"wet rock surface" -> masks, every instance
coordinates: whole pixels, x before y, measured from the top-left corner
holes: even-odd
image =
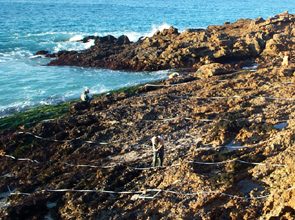
[[[91,39],[95,41],[95,45],[89,49],[81,51],[61,51],[55,54],[47,54],[48,57],[57,57],[57,59],[50,62],[49,65],[65,65],[76,66],[99,67],[114,69],[126,70],[151,71],[175,68],[177,69],[182,68],[197,70],[201,65],[212,63],[237,63],[237,66],[243,66],[245,60],[258,63],[260,67],[266,67],[272,63],[280,62],[282,58],[282,52],[287,51],[291,51],[294,49],[295,41],[294,29],[295,25],[295,16],[287,12],[271,17],[266,20],[259,18],[253,20],[247,19],[240,19],[233,23],[226,22],[222,25],[212,25],[207,27],[207,29],[189,29],[181,33],[174,27],[156,32],[153,37],[141,38],[136,42],[130,42],[127,36],[123,36],[116,38],[112,36],[98,37],[90,36],[83,39],[82,42],[87,42]],[[41,50],[38,54],[43,54]]]
[[[67,114],[57,119],[37,122],[33,126],[24,125],[18,130],[8,130],[0,131],[0,152],[1,156],[0,177],[0,219],[177,219],[293,219],[295,214],[294,187],[295,172],[294,167],[295,110],[294,73],[295,66],[292,62],[288,67],[281,67],[279,59],[259,59],[259,69],[240,70],[240,66],[211,62],[197,68],[195,72],[184,74],[171,80],[163,80],[151,85],[143,85],[133,94],[122,93],[105,95],[94,99],[86,106],[78,102],[71,105]],[[155,132],[163,136],[165,143],[164,167],[152,168],[152,151],[150,140]],[[284,23],[287,18],[291,25],[294,17],[285,13],[268,20],[258,19],[250,22],[250,27],[254,29],[260,25],[271,32],[276,24]],[[229,39],[224,35],[218,44],[227,46]],[[180,36],[174,29],[162,36]],[[292,44],[277,44],[276,48],[282,47],[290,49]],[[109,37],[101,41],[118,43],[116,39]],[[122,38],[119,47],[129,44],[126,38]],[[236,32],[235,24],[224,24]]]

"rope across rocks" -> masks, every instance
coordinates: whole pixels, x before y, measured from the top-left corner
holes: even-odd
[[[9,195],[22,195],[27,196],[38,193],[55,193],[53,192],[60,193],[70,192],[91,193],[97,193],[118,194],[138,194],[137,198],[146,199],[152,199],[156,197],[161,193],[167,193],[174,194],[182,196],[196,196],[202,194],[219,194],[233,198],[245,200],[254,200],[263,199],[272,196],[273,194],[264,195],[260,196],[250,196],[252,197],[244,196],[239,196],[219,191],[201,191],[186,193],[169,190],[155,189],[149,189],[138,191],[121,191],[99,190],[89,190],[67,189],[52,189],[38,190],[32,193],[14,192],[11,191],[9,186],[6,187],[8,187]],[[290,188],[283,190],[286,192],[295,189],[295,187]],[[147,193],[156,193],[153,195],[151,195]]]
[[[168,193],[185,196],[193,196],[201,194],[219,194],[231,197],[233,198],[250,200],[255,199],[262,199],[271,196],[272,194],[262,196],[254,197],[244,197],[233,195],[218,191],[202,191],[189,193],[185,193],[167,190],[157,189],[147,189],[143,191],[124,191],[116,192],[118,191],[96,190],[87,190],[65,189],[48,189],[34,192],[34,193],[41,192],[88,192],[105,193],[128,194],[140,194],[138,198],[148,199],[149,198],[154,198],[161,193]],[[270,166],[283,167],[290,166],[286,164],[273,164],[263,163],[249,162],[241,160],[238,158],[234,159],[225,161],[217,162],[188,161],[187,163],[196,164],[212,165],[216,165],[228,163],[235,161],[248,164]],[[290,132],[285,132],[287,133],[280,134],[267,140],[255,144],[244,146],[230,146],[229,149],[237,149],[249,147],[253,147],[261,145],[270,141],[280,136],[291,134],[295,134]],[[107,169],[123,165],[120,163],[109,166],[105,166],[81,165],[77,165],[66,163],[63,164],[70,166],[82,167],[99,168]],[[24,134],[31,135],[39,139],[43,140],[59,142],[68,142],[73,140],[60,140],[45,138],[39,136],[29,132],[19,132],[19,134]],[[26,158],[17,158],[13,156],[9,155],[1,155],[15,160],[26,161],[34,163],[40,163],[39,161]],[[251,96],[251,98],[262,98],[274,100],[283,100],[294,101],[295,98],[275,98],[271,97]],[[74,140],[79,140],[86,143],[95,144],[105,145],[110,144],[105,142],[98,142],[82,140],[78,138]],[[32,195],[29,193],[25,193],[17,192],[19,193],[12,192],[8,185],[8,188],[10,195]],[[238,98],[241,96],[232,96],[230,97],[208,97],[206,98],[213,99]],[[141,168],[139,167],[125,166],[134,169],[140,170],[149,169],[153,169],[156,167],[145,167]],[[160,121],[176,120],[180,118],[172,118],[170,119],[157,120]],[[180,163],[174,164],[164,167],[173,167],[181,165]],[[172,96],[170,97],[183,98],[189,98],[185,96]],[[292,187],[285,190],[285,191],[289,191],[294,189],[295,187]],[[207,119],[201,119],[201,121],[214,121]],[[183,118],[189,120],[196,120],[191,118]],[[156,193],[151,196],[146,193]],[[195,98],[202,98],[200,97],[192,97]],[[221,147],[228,147],[226,146],[218,146]],[[150,119],[145,121],[151,121]]]
[[[290,134],[295,134],[295,133],[289,132],[284,132],[266,140],[255,144],[242,146],[226,146],[228,145],[223,146],[219,146],[215,148],[210,147],[206,148],[202,148],[201,150],[215,150],[219,148],[228,148],[232,150],[235,150],[244,148],[255,147],[264,144],[281,136],[287,135]],[[268,164],[264,163],[248,162],[241,160],[238,158],[235,159],[226,161],[216,162],[212,162],[192,161],[188,161],[188,163],[203,164],[207,164],[216,165],[226,163],[230,163],[234,161],[250,164],[257,165],[274,166],[278,166],[282,167],[289,166],[286,164]],[[108,168],[112,168],[118,166],[125,166],[129,168],[137,170],[142,170],[153,169],[156,167],[142,167],[144,168],[139,167],[127,166],[120,163],[113,165],[108,166],[104,166],[86,165],[88,164],[81,165],[77,165],[66,163],[63,164],[70,166],[82,167],[99,168],[107,169]],[[13,156],[4,154],[3,156],[16,160],[23,161],[27,161],[35,163],[40,163],[39,161],[28,158],[17,158]],[[178,166],[181,164],[179,162],[178,164],[174,164],[167,166],[162,166],[165,167],[173,167]],[[21,133],[35,136],[35,135],[29,132],[21,132]],[[43,139],[42,137],[38,136],[37,135],[38,138]],[[147,147],[145,146],[150,147],[152,146],[146,145],[143,146]],[[44,140],[48,140],[45,137]],[[95,143],[97,142],[93,142],[91,143]],[[87,142],[88,144],[88,141],[84,141]],[[61,141],[64,142],[64,140]],[[57,141],[59,140],[54,140]]]

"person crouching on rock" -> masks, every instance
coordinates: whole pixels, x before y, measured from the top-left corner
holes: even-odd
[[[171,79],[175,78],[179,76],[179,73],[175,72],[170,74],[169,74],[168,78]]]
[[[84,102],[90,102],[91,98],[92,99],[91,95],[89,95],[89,89],[86,88],[82,93],[81,96],[81,100]]]
[[[156,167],[157,158],[158,160],[158,166],[162,166],[163,161],[164,157],[164,141],[163,137],[159,136],[156,133],[151,140],[154,154],[153,161],[153,167]]]

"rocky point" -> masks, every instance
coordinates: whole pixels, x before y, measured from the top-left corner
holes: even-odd
[[[195,70],[204,64],[213,63],[237,63],[236,68],[245,65],[245,61],[255,62],[264,67],[277,62],[276,58],[281,55],[281,51],[292,51],[295,43],[294,31],[295,23],[295,16],[286,12],[267,19],[259,18],[253,20],[247,19],[240,19],[233,23],[226,22],[222,25],[214,25],[210,26],[206,29],[190,29],[180,33],[175,27],[156,32],[153,37],[141,38],[136,42],[130,42],[127,36],[123,36],[116,38],[112,36],[98,37],[91,36],[83,39],[83,43],[91,39],[95,39],[95,45],[89,49],[81,51],[61,51],[55,54],[51,54],[48,51],[40,51],[36,54],[41,54],[49,53],[46,56],[56,58],[49,63],[49,65],[65,65],[76,66],[99,67],[107,68],[111,69],[148,71],[181,68]]]
[[[281,52],[288,51],[294,56],[294,16],[284,13],[265,20],[259,18],[254,20],[242,19],[232,24],[226,23],[220,26],[210,26],[205,30],[188,30],[180,34],[173,28],[156,33],[153,37],[131,43],[126,37],[116,38],[109,36],[95,39],[95,46],[83,52],[59,52],[49,65],[78,65],[118,69],[151,70],[175,68],[186,68],[192,72],[181,73],[179,77],[142,85],[131,93],[103,94],[91,101],[88,107],[77,101],[70,105],[67,114],[53,120],[38,121],[15,130],[1,130],[0,218],[6,219],[205,219],[293,219],[295,215],[294,191],[295,125],[294,62],[285,68],[281,66]],[[152,151],[150,140],[155,132],[164,137],[165,151],[163,167],[152,168]],[[242,69],[248,59],[256,62],[258,68]]]

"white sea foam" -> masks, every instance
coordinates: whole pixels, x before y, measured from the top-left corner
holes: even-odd
[[[83,39],[83,36],[81,35],[77,35],[75,36],[70,38],[69,41],[71,42],[75,41],[73,42],[79,41]]]
[[[76,36],[70,39],[70,40],[65,42],[61,42],[57,43],[57,45],[53,48],[53,52],[55,52],[55,53],[62,50],[75,51],[79,51],[83,50],[88,49],[95,44],[93,39],[90,40],[86,43],[74,41],[73,39],[80,39]]]
[[[4,53],[0,53],[0,62],[5,62],[13,60],[24,60],[26,58],[32,57],[33,55],[33,53],[31,51],[25,50],[18,48],[17,47],[15,51],[13,51]]]
[[[159,30],[159,31],[163,31],[165,29],[169,29],[170,27],[170,25],[166,23],[164,23],[160,25],[152,25],[152,31],[146,35],[148,36],[146,37],[150,37],[153,36],[155,32]]]
[[[36,5],[24,2],[20,8],[15,8],[13,1],[7,1],[0,10],[7,15],[0,17],[0,22],[3,26],[0,39],[0,78],[2,83],[0,87],[0,115],[5,111],[12,113],[16,110],[22,111],[22,108],[32,108],[43,103],[52,103],[73,98],[78,98],[83,90],[83,86],[87,86],[93,94],[128,86],[166,78],[168,73],[162,72],[140,73],[105,70],[94,68],[60,67],[46,66],[50,59],[32,55],[39,50],[46,50],[53,53],[62,50],[85,50],[95,43],[91,41],[85,43],[76,41],[88,36],[100,36],[113,35],[115,38],[125,34],[133,43],[142,37],[151,37],[156,32],[173,26],[181,30],[192,28],[206,27],[213,24],[221,24],[226,20],[232,22],[242,17],[253,19],[259,16],[266,18],[272,15],[282,12],[282,7],[292,6],[292,2],[276,7],[271,4],[266,5],[257,1],[251,1],[248,5],[255,5],[258,10],[253,10],[244,4],[237,5],[229,16],[227,2],[219,1],[218,13],[216,13],[216,1],[195,5],[194,1],[190,1],[189,8],[181,2],[171,1],[167,4],[152,1],[143,6],[136,1],[126,1],[122,3],[108,3],[92,4],[94,0],[88,1],[83,1],[83,5],[91,1],[91,7],[83,7],[83,13],[81,13],[81,4],[75,4],[63,5],[66,7],[52,7],[47,4],[48,0],[44,1],[38,0]],[[27,85],[32,85],[31,89],[23,90]],[[14,17],[15,13],[19,13],[23,17]],[[131,7],[135,9],[133,14],[129,11]],[[41,15],[41,19],[30,19]],[[5,17],[12,17],[8,21]],[[162,21],[169,21],[169,23],[162,23]],[[21,82],[26,77],[27,81]],[[74,10],[69,10],[68,6]],[[49,97],[59,97],[55,99]]]
[[[0,62],[6,62],[12,59],[10,54],[6,53],[0,53]]]
[[[151,37],[158,31],[163,31],[165,29],[169,29],[170,27],[170,25],[166,23],[164,23],[159,25],[153,24],[150,31],[143,34],[138,32],[134,32],[134,31],[123,33],[123,35],[126,35],[129,39],[131,42],[135,42],[139,40],[139,38],[142,38]],[[113,34],[117,37],[119,37],[120,34],[117,33]]]
[[[142,35],[141,33],[131,31],[131,32],[123,34],[126,35],[128,37],[131,42],[135,42],[138,41],[139,38],[143,36]]]
[[[48,31],[48,32],[29,34],[26,35],[26,37],[35,38],[36,41],[45,48],[49,48],[51,47],[50,51],[55,52],[55,53],[61,50],[72,50],[79,51],[87,49],[94,45],[94,40],[90,40],[86,43],[81,42],[82,39],[86,36],[90,36],[94,35],[90,33],[86,33],[64,32],[60,32]],[[36,50],[41,50],[40,47]],[[44,39],[46,40],[44,43]]]
[[[87,43],[84,43],[84,47],[85,49],[89,48],[95,44],[95,40],[94,39],[90,39]]]

